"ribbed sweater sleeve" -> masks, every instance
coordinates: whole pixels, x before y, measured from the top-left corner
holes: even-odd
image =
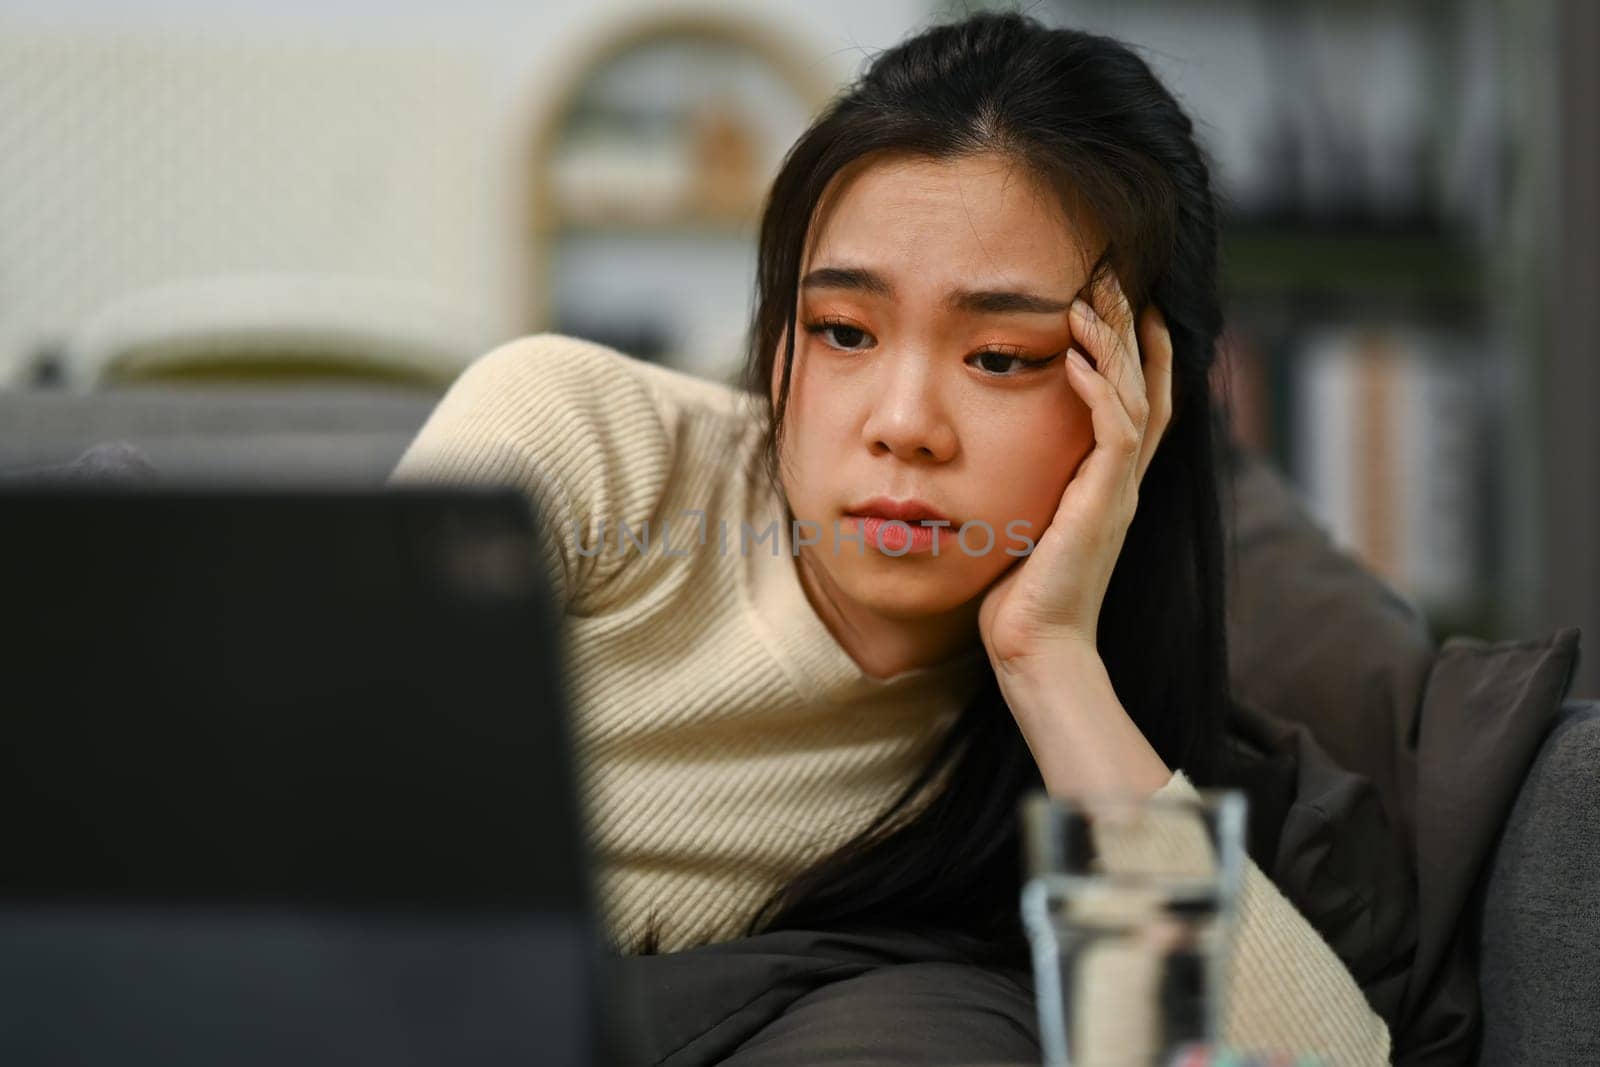
[[[673,460],[673,443],[648,386],[612,349],[560,334],[539,334],[510,342],[478,358],[460,375],[434,409],[390,476],[391,484],[451,484],[511,487],[529,499],[540,527],[545,563],[560,610],[585,615],[629,554],[596,550],[605,538],[615,540],[619,523],[639,530],[659,504]]]
[[[1312,1054],[1337,1067],[1366,1067],[1390,1063],[1390,1035],[1383,1019],[1374,1012],[1348,970],[1329,945],[1255,863],[1247,858],[1240,886],[1235,937],[1223,1021],[1224,1040],[1233,1048],[1251,1051]],[[1154,796],[1159,797],[1195,797],[1197,791],[1180,771]],[[1170,849],[1178,843],[1164,841],[1159,847]]]

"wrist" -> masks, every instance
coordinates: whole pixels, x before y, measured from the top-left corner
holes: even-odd
[[[1101,707],[1109,701],[1119,705],[1109,675],[1098,649],[1087,641],[1072,640],[1060,642],[1038,652],[993,663],[997,682],[1014,714],[1048,714],[1065,700],[1074,697],[1093,707]]]
[[[1046,691],[1062,684],[1080,682],[1086,677],[1100,674],[1110,686],[1102,658],[1093,637],[1066,637],[1038,646],[1034,651],[1001,659],[991,657],[991,663],[1001,685],[1023,692]]]
[[[1098,651],[1085,642],[1066,642],[1049,653],[996,666],[996,676],[1002,693],[1040,769],[1048,793],[1063,796],[1118,792],[1147,795],[1169,784],[1173,774],[1135,724],[1119,700]]]

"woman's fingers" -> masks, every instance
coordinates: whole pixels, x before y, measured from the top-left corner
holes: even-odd
[[[1112,385],[1123,400],[1132,421],[1141,431],[1148,416],[1148,404],[1131,309],[1114,278],[1109,273],[1096,280],[1093,290],[1093,303],[1083,301],[1075,302],[1072,315],[1074,332],[1084,340],[1101,373]]]
[[[1157,448],[1173,416],[1173,352],[1170,334],[1160,309],[1151,304],[1140,318],[1139,330],[1144,376],[1147,384],[1149,412],[1138,465],[1138,478],[1141,483]]]
[[[1097,375],[1110,389],[1126,427],[1119,428],[1108,436],[1102,435],[1099,419],[1095,420],[1096,438],[1110,447],[1121,445],[1135,483],[1142,470],[1138,465],[1151,407],[1130,308],[1114,278],[1107,274],[1094,285],[1094,298],[1101,306],[1094,308],[1081,299],[1075,301],[1071,313],[1072,331],[1096,364]]]
[[[1092,280],[1090,303],[1092,309],[1110,328],[1123,349],[1130,354],[1137,355],[1138,351],[1134,318],[1132,310],[1114,272],[1107,269]]]
[[[1071,486],[1081,486],[1098,500],[1096,507],[1105,508],[1116,502],[1138,486],[1132,475],[1140,451],[1141,434],[1133,424],[1115,388],[1101,373],[1078,359],[1077,349],[1072,349],[1067,360],[1069,382],[1090,409],[1094,439],[1094,445],[1073,478],[1063,503],[1072,496]]]

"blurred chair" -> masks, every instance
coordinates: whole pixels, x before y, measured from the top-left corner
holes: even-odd
[[[339,276],[250,275],[175,282],[131,294],[98,310],[69,337],[61,357],[63,385],[79,390],[152,383],[383,383],[440,392],[470,360],[488,349],[494,340],[484,324],[426,286]]]

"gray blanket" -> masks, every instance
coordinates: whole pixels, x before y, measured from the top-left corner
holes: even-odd
[[[1030,971],[976,966],[928,935],[862,926],[854,929],[777,931],[671,954],[613,959],[620,1048],[616,1062],[681,1067],[722,1062],[748,1067],[787,1067],[804,1064],[1038,1064],[1040,1057],[1032,977]],[[1304,729],[1242,706],[1235,710],[1231,782],[1252,796],[1249,853],[1343,959],[1377,1011],[1395,1024],[1416,943],[1417,924],[1406,861],[1395,842],[1372,783],[1334,764]]]
[[[1040,1057],[1030,973],[973,966],[928,938],[903,931],[860,929],[827,932],[786,930],[665,955],[629,957],[616,961],[616,992],[624,1011],[618,1062],[678,1066],[719,1063],[748,1067],[810,1067],[817,1064],[1039,1064]]]

